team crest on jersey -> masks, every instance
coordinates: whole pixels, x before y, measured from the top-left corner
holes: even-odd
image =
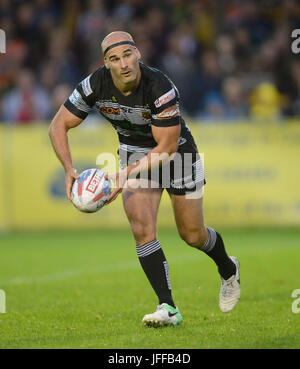
[[[142,114],[143,119],[148,120],[152,119],[151,118],[151,112],[149,111],[144,110],[146,111],[141,111],[141,116]]]

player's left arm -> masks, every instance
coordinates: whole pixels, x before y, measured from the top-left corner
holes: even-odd
[[[177,151],[178,145],[178,141],[181,128],[180,125],[165,127],[158,127],[152,126],[152,133],[154,138],[158,145],[150,151],[147,155],[138,161],[138,162],[127,167],[125,171],[127,178],[129,178],[129,176],[136,177],[138,173],[142,173],[149,170],[157,168],[168,161],[172,160],[173,156]]]
[[[157,144],[157,145],[146,157],[139,161],[137,166],[132,166],[128,168],[128,175],[130,174],[135,176],[138,172],[136,171],[143,172],[147,170],[154,169],[163,164],[171,160],[177,151],[181,128],[181,121],[179,105],[179,94],[177,89],[173,83],[165,76],[161,74],[159,79],[153,84],[152,93],[153,104],[152,105],[152,120],[151,124],[152,134]]]
[[[152,117],[151,123],[152,135],[157,144],[155,148],[149,152],[147,156],[142,159],[134,165],[127,167],[127,176],[132,175],[134,178],[138,172],[143,172],[155,168],[172,159],[173,155],[177,152],[179,139],[181,130],[181,121],[179,105],[179,93],[176,87],[170,79],[162,73],[157,71],[149,92]]]
[[[138,174],[152,169],[153,170],[163,164],[171,160],[174,154],[176,153],[178,145],[178,140],[180,133],[180,125],[175,126],[167,127],[152,127],[153,136],[157,142],[157,146],[152,150],[144,157],[140,160],[121,171],[114,174],[105,178],[112,179],[115,183],[115,188],[111,193],[106,203],[108,204],[117,198],[117,197],[122,191],[125,183],[130,176],[136,178]]]
[[[146,171],[153,170],[172,159],[177,150],[181,130],[179,104],[179,96],[178,91],[173,83],[163,75],[161,75],[161,79],[157,80],[153,87],[152,96],[153,101],[152,108],[152,122],[151,124],[152,134],[157,144],[158,145],[140,160],[121,171],[108,178],[115,180],[115,188],[110,195],[107,203],[109,203],[115,199],[122,190],[125,183],[129,177],[136,178],[138,174]]]
[[[154,169],[171,159],[173,155],[177,152],[178,146],[178,141],[180,134],[181,128],[181,125],[171,126],[161,127],[152,126],[152,133],[154,138],[158,145],[150,151],[147,156],[143,158],[136,164],[128,167],[128,175],[132,175],[136,176],[137,172],[142,172],[147,170]]]
[[[158,145],[140,160],[112,176],[106,177],[115,181],[115,188],[108,199],[107,204],[113,201],[121,192],[126,181],[130,176],[136,178],[138,174],[146,171],[153,170],[163,164],[171,160],[173,156],[177,151],[179,138],[181,129],[181,125],[178,123],[177,125],[165,126],[156,126],[152,125],[152,133],[154,138]]]

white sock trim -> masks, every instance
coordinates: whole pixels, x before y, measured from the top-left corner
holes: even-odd
[[[214,229],[207,227],[208,233],[208,237],[206,241],[202,247],[199,249],[204,252],[208,252],[212,250],[215,245],[217,237],[216,232]]]
[[[136,248],[138,257],[145,257],[153,253],[161,248],[161,246],[158,240],[154,240],[150,242],[143,245],[137,245]]]

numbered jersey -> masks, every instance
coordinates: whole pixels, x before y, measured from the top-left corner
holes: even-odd
[[[196,152],[197,149],[189,129],[186,125],[180,114],[179,101],[179,94],[177,89],[171,80],[158,69],[151,68],[140,62],[141,76],[141,80],[139,85],[134,92],[125,97],[115,86],[112,79],[110,71],[104,66],[100,68],[79,83],[64,105],[68,110],[78,117],[84,119],[92,110],[96,110],[106,119],[111,123],[118,133],[120,143],[120,147],[127,151],[132,151],[145,150],[157,146],[152,134],[151,125],[162,127],[181,125],[181,132],[179,140],[179,146],[188,143]]]

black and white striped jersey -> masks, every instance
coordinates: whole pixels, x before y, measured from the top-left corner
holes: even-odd
[[[79,83],[64,105],[69,111],[78,117],[84,119],[93,110],[97,111],[112,124],[118,134],[121,147],[127,151],[138,151],[144,149],[154,148],[157,144],[153,137],[151,129],[151,125],[162,127],[181,125],[181,132],[179,142],[179,146],[189,141],[189,146],[193,146],[195,150],[197,150],[192,136],[189,130],[180,114],[179,101],[179,94],[177,89],[171,80],[158,69],[151,68],[140,62],[141,74],[141,80],[139,86],[128,96],[123,95],[116,87],[113,82],[110,71],[104,66],[100,68]]]

